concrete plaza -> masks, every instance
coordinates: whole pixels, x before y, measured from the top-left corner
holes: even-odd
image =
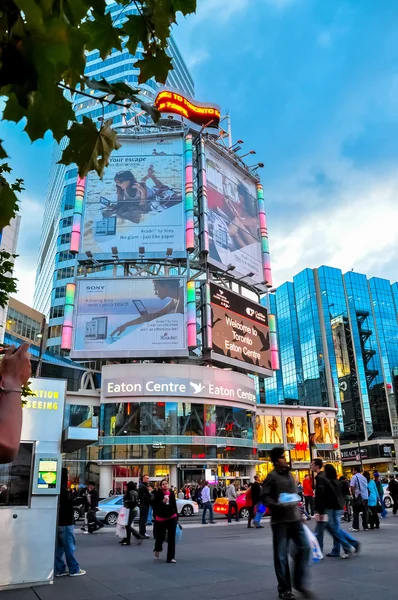
[[[76,578],[64,577],[56,580],[54,585],[1,592],[0,600],[137,600],[148,600],[158,596],[163,600],[188,600],[186,598],[248,600],[272,600],[277,598],[275,574],[273,568],[271,534],[269,523],[262,530],[248,529],[245,523],[231,523],[219,522],[215,525],[188,524],[184,530],[182,542],[177,546],[177,564],[166,564],[164,555],[160,560],[153,559],[153,540],[144,541],[141,546],[121,547],[112,531],[107,530],[91,535],[76,535],[78,548],[76,555],[82,568],[88,571],[86,576]],[[390,515],[378,531],[360,532],[354,535],[362,542],[362,553],[347,560],[326,557],[321,563],[309,566],[309,586],[320,600],[396,600],[398,583],[398,519]],[[332,543],[330,536],[325,533],[325,552],[330,550]]]

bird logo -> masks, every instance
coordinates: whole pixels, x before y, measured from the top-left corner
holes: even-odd
[[[196,395],[202,392],[205,387],[206,386],[200,383],[199,384],[191,382],[190,382],[190,384],[194,390],[194,395]]]

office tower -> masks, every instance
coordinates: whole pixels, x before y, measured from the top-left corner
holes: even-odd
[[[57,164],[62,154],[63,143],[54,145],[51,167],[49,177],[39,252],[35,286],[34,307],[49,318],[49,335],[47,347],[54,352],[60,352],[62,327],[67,283],[73,282],[78,270],[76,256],[69,251],[76,194],[77,168]],[[142,55],[142,48],[138,47],[135,57],[126,50],[114,51],[105,60],[101,60],[97,50],[87,54],[86,75],[97,78],[104,77],[110,82],[123,81],[132,85],[137,85],[139,71],[134,64]],[[173,69],[168,76],[167,84],[181,90],[190,96],[194,96],[194,83],[175,42],[171,37],[169,47],[169,52],[172,58]],[[102,107],[93,91],[92,98],[80,97],[75,98],[74,107],[79,120],[85,116],[97,121],[103,117]],[[105,118],[113,120],[113,126],[120,127],[127,123],[131,124],[136,118],[145,123],[147,118],[144,114],[135,118],[135,113],[114,105],[105,106]],[[108,8],[114,20],[118,19],[121,24],[126,16],[138,12],[135,6],[122,7],[113,2]],[[153,79],[140,86],[143,100],[150,103],[155,97],[159,86]]]
[[[274,296],[281,372],[264,382],[266,403],[295,404],[316,407],[334,406],[337,410],[337,418],[344,458],[345,444],[361,442],[361,458],[369,460],[391,460],[391,437],[398,435],[397,401],[398,385],[398,286],[384,279],[374,277],[369,279],[364,275],[350,271],[343,275],[339,269],[323,266],[317,269],[306,269],[278,288]],[[379,444],[371,444],[372,440],[380,440]]]

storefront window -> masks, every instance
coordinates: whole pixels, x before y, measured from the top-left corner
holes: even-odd
[[[31,481],[32,464],[33,444],[27,443],[21,443],[17,457],[12,463],[5,465],[0,465],[0,506],[28,506],[29,504]]]

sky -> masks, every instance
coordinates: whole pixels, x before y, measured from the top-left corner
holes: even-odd
[[[244,139],[242,152],[254,149],[257,153],[254,159],[266,164],[260,175],[264,186],[274,284],[279,285],[306,267],[315,268],[323,264],[398,281],[398,269],[398,7],[390,0],[198,0],[198,14],[179,19],[174,35],[194,79],[197,100],[217,103],[231,115],[233,140]],[[15,275],[19,278],[19,299],[32,304],[37,255],[52,145],[50,137],[33,145],[11,124],[0,124],[0,134],[11,157],[16,176],[24,177],[26,186],[21,207],[22,221]]]

